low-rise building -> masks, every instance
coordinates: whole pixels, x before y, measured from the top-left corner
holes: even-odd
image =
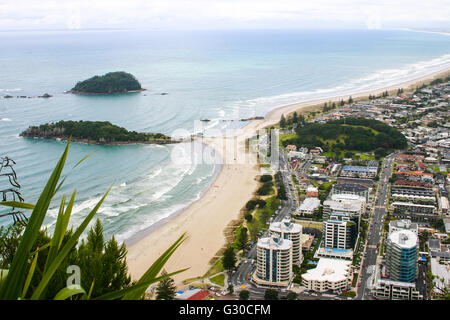
[[[377,299],[386,300],[423,300],[423,296],[416,289],[416,283],[410,283],[397,281],[393,281],[388,279],[378,279],[375,286],[372,291]]]
[[[371,179],[376,177],[378,169],[378,167],[364,166],[360,166],[346,165],[342,168],[341,172],[341,176],[347,177],[362,178],[367,178]]]
[[[440,205],[442,214],[448,214],[449,212],[449,202],[447,197],[442,196],[441,198],[440,196]]]
[[[329,217],[332,212],[337,212],[346,213],[352,217],[360,217],[365,211],[366,207],[366,203],[365,198],[357,195],[347,194],[334,194],[329,199],[324,201],[323,206],[323,217],[325,218]]]
[[[306,189],[306,195],[309,199],[309,197],[313,197],[317,198],[319,195],[318,188],[311,185]]]
[[[407,219],[403,219],[401,220],[394,220],[390,222],[389,223],[389,234],[396,231],[405,230],[409,230],[413,232],[418,236],[418,224],[416,223],[411,222],[411,220]]]
[[[438,259],[432,257],[430,260],[431,267],[431,271],[432,273],[435,277],[433,281],[435,285],[434,291],[437,293],[441,293],[446,288],[450,288],[450,265],[441,263]]]
[[[320,292],[324,292],[331,291],[335,293],[340,293],[346,290],[350,287],[351,275],[351,261],[339,260],[324,258],[320,258],[315,269],[309,269],[306,273],[302,275],[302,284],[309,290]]]
[[[320,201],[318,198],[312,197],[308,197],[310,198],[305,198],[305,199],[297,209],[297,214],[302,215],[312,215],[315,211],[319,209],[320,205]]]
[[[301,238],[301,242],[302,250],[307,251],[311,250],[312,245],[314,240],[314,236],[313,235],[305,234],[302,233]]]
[[[358,184],[352,183],[339,183],[333,185],[331,190],[330,195],[341,194],[348,194],[357,195],[365,198],[367,203],[369,199],[370,188],[366,186]]]
[[[434,214],[437,208],[433,205],[429,205],[419,204],[411,202],[406,202],[394,201],[391,205],[393,210],[399,210],[407,213],[422,214]]]

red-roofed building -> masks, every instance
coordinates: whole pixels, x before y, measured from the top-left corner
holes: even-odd
[[[186,300],[203,300],[210,296],[211,295],[209,291],[205,290],[201,290],[190,297]]]
[[[393,185],[396,187],[410,188],[427,189],[432,189],[433,185],[430,183],[422,182],[418,181],[402,180],[396,180]]]
[[[296,151],[297,149],[298,148],[294,145],[287,145],[286,148],[287,150],[292,151]]]
[[[433,177],[433,174],[429,173],[425,173],[421,171],[397,171],[394,173],[398,175],[413,176],[429,176]]]

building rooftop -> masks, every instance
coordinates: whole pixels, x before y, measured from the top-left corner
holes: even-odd
[[[413,247],[417,245],[418,238],[416,234],[413,232],[409,230],[397,230],[389,234],[388,239],[402,248],[408,249]]]
[[[369,188],[366,186],[361,185],[352,183],[340,183],[333,185],[332,189],[340,191],[359,192],[363,192],[368,191]]]
[[[434,239],[430,238],[429,241],[429,246],[430,250],[432,249],[436,250],[440,250],[441,246],[440,240],[436,239]]]
[[[366,198],[358,195],[352,194],[334,194],[332,195],[331,196],[331,200],[336,201],[346,201],[361,202],[365,203],[366,202]],[[361,203],[360,204],[361,206]]]
[[[305,199],[299,207],[298,209],[300,210],[304,210],[311,211],[316,209],[319,208],[320,204],[320,200],[318,198],[312,197],[307,197],[309,198],[305,198]]]
[[[361,203],[362,202],[353,200],[341,201],[329,200],[325,200],[324,202],[324,206],[329,206],[332,211],[337,211],[337,212],[342,211],[349,212],[347,211],[356,212],[360,212],[361,210]]]
[[[411,222],[411,220],[407,219],[403,219],[401,220],[394,220],[390,222],[389,223],[389,230],[391,230],[391,228],[403,229],[408,230],[415,230],[417,233],[418,228],[418,224],[416,223]]]
[[[431,255],[433,258],[436,257],[446,258],[450,258],[450,252],[446,251],[448,252],[436,251],[431,251]]]
[[[410,202],[403,202],[397,201],[392,203],[393,206],[398,205],[403,206],[401,205],[405,206],[420,207],[435,208],[435,206],[431,205],[417,204]]]
[[[447,287],[450,286],[450,266],[443,265],[438,262],[435,258],[430,258],[431,264],[431,271],[433,275],[437,276],[433,281],[436,285],[438,288],[443,289],[447,286]],[[435,290],[438,291],[437,287]]]
[[[282,250],[286,250],[292,247],[292,241],[291,241],[274,235],[270,237],[260,238],[257,243],[257,246],[263,248],[267,249]]]
[[[377,171],[377,167],[363,166],[357,166],[345,165],[342,170],[345,171],[365,172],[372,172],[376,173]]]
[[[269,230],[274,232],[291,233],[301,233],[302,231],[302,226],[299,224],[294,223],[290,222],[290,219],[284,219],[280,222],[274,222],[270,224]]]
[[[348,274],[351,268],[351,261],[334,259],[326,258],[320,258],[316,268],[310,269],[304,274],[302,276],[305,280],[312,281],[326,281],[335,282],[345,280],[348,278]]]

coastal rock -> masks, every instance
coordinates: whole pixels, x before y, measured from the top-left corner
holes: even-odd
[[[254,117],[241,119],[240,121],[244,121],[259,120],[264,120],[264,117],[262,116],[256,116]]]
[[[13,98],[13,96],[9,95],[5,95],[4,98]]]

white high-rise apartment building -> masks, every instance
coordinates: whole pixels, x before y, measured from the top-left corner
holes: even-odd
[[[301,241],[302,231],[302,227],[300,224],[292,223],[288,217],[280,222],[274,222],[270,224],[269,230],[271,235],[276,235],[284,239],[292,241],[293,251],[292,256],[293,254],[293,264],[299,265],[302,263],[303,259]]]
[[[323,222],[324,242],[324,247],[327,248],[341,249],[345,250],[349,249],[353,249],[356,242],[357,236],[357,228],[356,224],[347,214],[336,212],[331,214],[329,219]]]
[[[257,243],[257,266],[256,271],[253,275],[253,280],[257,283],[266,285],[281,286],[288,286],[293,279],[292,260],[292,241],[276,236],[270,236],[272,237],[260,238]]]

